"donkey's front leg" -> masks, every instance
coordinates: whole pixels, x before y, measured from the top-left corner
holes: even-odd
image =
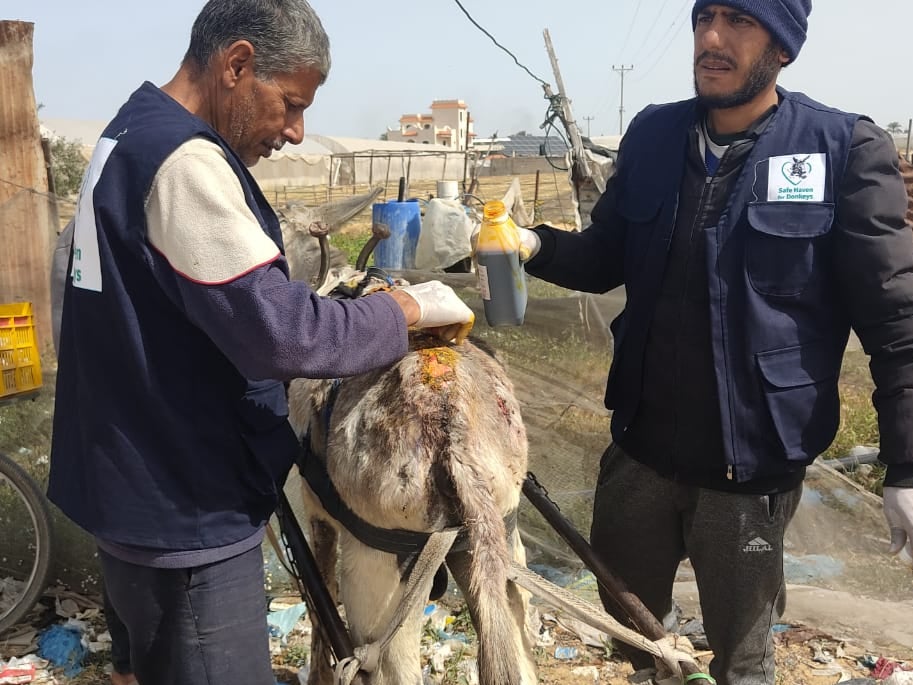
[[[319,572],[326,585],[331,597],[338,603],[339,591],[336,569],[338,536],[334,527],[325,520],[318,518],[310,518],[312,549]],[[308,685],[333,685],[334,675],[330,663],[331,650],[317,622],[317,617],[312,616],[311,667],[308,679]]]
[[[340,556],[340,590],[353,642],[357,645],[369,644],[382,638],[389,628],[399,607],[406,588],[396,556],[367,547],[343,531],[341,535]],[[381,656],[377,667],[367,678],[371,685],[422,685],[420,649],[423,612],[426,602],[422,600],[411,612]],[[429,596],[433,579],[429,576],[418,590],[423,600]]]

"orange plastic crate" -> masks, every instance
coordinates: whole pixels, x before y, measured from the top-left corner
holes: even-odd
[[[34,319],[31,302],[19,302],[15,303],[0,304],[0,399],[36,390],[42,386],[42,377],[39,354],[36,340]]]

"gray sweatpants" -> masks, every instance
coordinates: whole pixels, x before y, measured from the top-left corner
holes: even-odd
[[[591,540],[594,550],[660,621],[671,609],[672,588],[678,564],[688,556],[696,576],[705,630],[714,657],[709,670],[720,685],[775,685],[771,628],[785,609],[785,586],[783,572],[783,534],[799,503],[802,487],[774,496],[734,494],[686,485],[669,480],[627,456],[620,448],[612,444],[602,458],[594,505]],[[637,669],[653,666],[652,658],[638,650],[622,648]],[[607,595],[601,596],[608,612],[623,620]]]

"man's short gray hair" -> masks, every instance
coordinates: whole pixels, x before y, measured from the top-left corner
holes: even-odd
[[[185,57],[201,69],[206,69],[214,55],[239,40],[248,40],[255,48],[254,72],[258,79],[267,80],[279,74],[288,74],[305,67],[316,69],[326,80],[330,67],[329,39],[318,16],[306,0],[208,0],[193,24],[190,45]]]

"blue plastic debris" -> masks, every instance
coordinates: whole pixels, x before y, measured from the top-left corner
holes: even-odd
[[[53,625],[43,632],[38,639],[38,655],[52,663],[56,667],[63,667],[65,676],[69,678],[77,675],[83,670],[82,661],[86,655],[87,649],[83,643],[79,631],[70,627],[58,625]]]
[[[555,658],[561,660],[569,660],[577,658],[578,652],[575,647],[558,646],[555,651]]]
[[[269,626],[269,632],[272,637],[280,638],[284,645],[285,638],[292,630],[307,610],[306,604],[302,602],[298,604],[279,611],[270,612],[267,617],[267,622]]]

